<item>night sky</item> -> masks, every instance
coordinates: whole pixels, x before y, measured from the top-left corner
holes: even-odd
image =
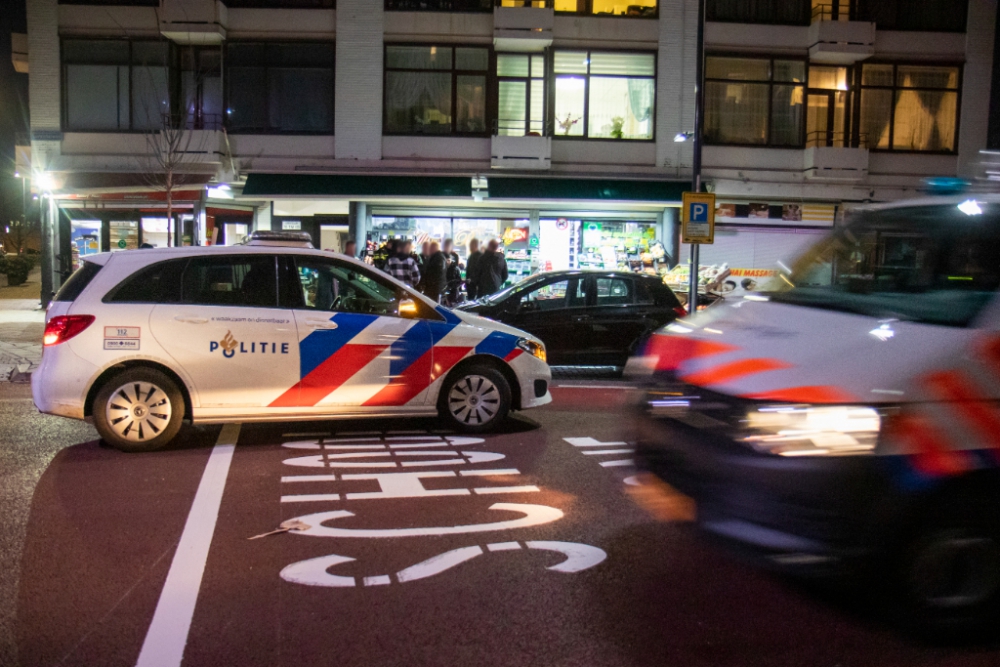
[[[21,212],[21,183],[13,178],[14,166],[14,133],[27,132],[29,124],[28,99],[28,75],[16,73],[11,60],[11,32],[26,33],[25,0],[0,0],[0,223],[5,224],[11,219],[19,216]]]

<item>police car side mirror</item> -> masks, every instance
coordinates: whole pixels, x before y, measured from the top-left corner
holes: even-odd
[[[399,301],[398,310],[398,316],[405,318],[416,318],[418,315],[418,308],[416,303],[413,299],[404,298]]]

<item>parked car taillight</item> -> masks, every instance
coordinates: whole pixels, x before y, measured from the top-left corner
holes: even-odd
[[[49,346],[57,345],[70,339],[83,331],[95,321],[95,316],[91,315],[70,315],[66,316],[56,316],[51,318],[48,322],[45,329],[43,337],[43,346]]]

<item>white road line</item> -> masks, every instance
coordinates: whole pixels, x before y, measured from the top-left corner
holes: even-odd
[[[635,449],[606,449],[604,450],[586,450],[581,452],[585,455],[597,455],[620,454],[629,454],[634,453]]]
[[[227,424],[223,428],[211,453],[191,507],[152,620],[135,667],[180,667],[186,644],[230,466],[240,430],[240,424]]]
[[[326,432],[304,432],[288,433],[282,434],[282,437],[323,437],[332,435],[328,431]]]
[[[632,466],[635,464],[634,460],[628,459],[623,460],[619,460],[599,462],[602,467],[615,467]]]
[[[630,444],[624,441],[616,441],[602,442],[590,437],[574,437],[570,438],[562,438],[570,444],[576,447],[606,447],[625,446]]]

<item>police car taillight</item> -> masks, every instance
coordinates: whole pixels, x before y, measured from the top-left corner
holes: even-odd
[[[96,320],[94,315],[69,315],[52,317],[47,323],[43,337],[43,346],[53,346],[69,340],[89,327]]]

